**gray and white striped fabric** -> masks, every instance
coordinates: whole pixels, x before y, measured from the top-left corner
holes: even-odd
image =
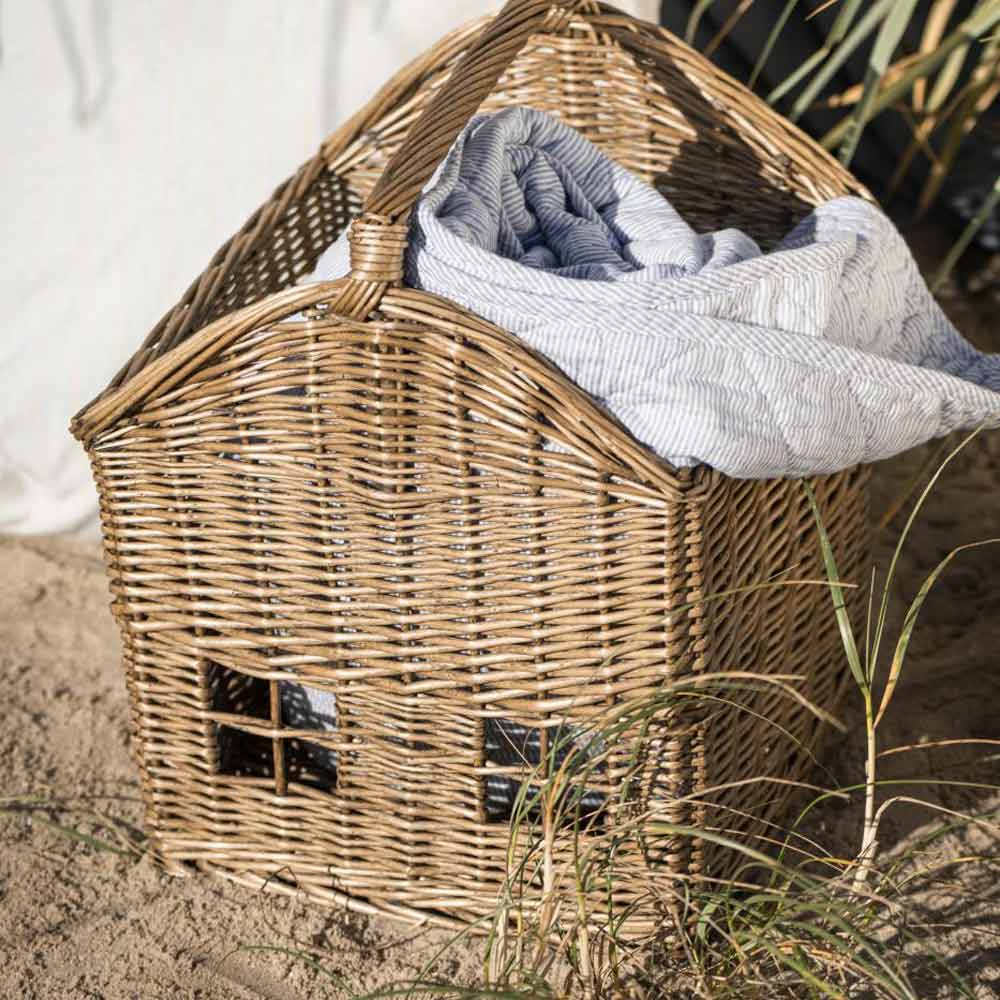
[[[513,108],[472,120],[424,191],[414,214],[406,266],[407,283],[453,300],[520,337],[551,360],[653,450],[679,467],[704,462],[735,478],[765,478],[827,473],[884,458],[959,428],[1000,424],[1000,356],[983,355],[960,337],[931,296],[900,234],[879,210],[856,197],[830,200],[801,221],[774,251],[763,255],[750,237],[733,229],[697,235],[658,192],[619,166],[569,126],[533,109]],[[348,272],[347,239],[343,237],[322,256],[310,280],[329,280]]]

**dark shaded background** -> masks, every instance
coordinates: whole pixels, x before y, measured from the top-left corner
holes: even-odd
[[[932,217],[957,234],[976,211],[1000,174],[1000,105],[995,103],[965,140],[959,158],[932,211]],[[822,46],[842,6],[837,2],[810,19],[809,12],[819,6],[819,0],[799,0],[753,89],[763,98],[811,54]],[[884,202],[887,183],[910,140],[910,131],[900,114],[886,111],[866,127],[850,167]],[[771,31],[786,5],[786,0],[755,0],[712,56],[712,61],[737,79],[746,83]],[[927,169],[926,158],[918,154],[905,181],[886,207],[901,223],[913,216]],[[862,81],[876,30],[847,61],[820,96],[830,96]],[[693,44],[702,51],[740,4],[738,0],[717,0],[703,15]],[[694,0],[662,0],[661,24],[683,38]],[[827,132],[845,114],[845,109],[821,109],[807,112],[797,123],[817,139]],[[896,58],[916,50],[932,0],[921,0],[897,51]],[[976,240],[987,250],[1000,250],[1000,215],[996,213],[980,231]],[[957,25],[974,8],[974,0],[959,0],[948,26]],[[777,109],[787,113],[804,84],[800,84],[781,99]],[[970,51],[963,74],[975,61]],[[941,139],[932,135],[932,144]]]

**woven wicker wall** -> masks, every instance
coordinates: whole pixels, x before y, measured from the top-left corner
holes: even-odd
[[[75,428],[88,444],[97,479],[151,834],[168,863],[192,862],[250,883],[302,888],[318,899],[420,919],[448,920],[492,913],[505,875],[510,827],[488,804],[490,780],[528,781],[528,769],[491,760],[486,730],[498,720],[532,729],[540,742],[638,702],[676,681],[695,689],[710,670],[802,675],[803,694],[832,709],[844,681],[828,594],[822,586],[758,591],[711,603],[707,596],[785,573],[817,578],[822,572],[802,485],[796,481],[736,482],[705,469],[675,471],[651,455],[554,369],[512,337],[439,298],[372,280],[377,313],[350,317],[329,290],[291,287],[375,190],[378,178],[472,36],[460,31],[405,71],[276,193],[220,253]],[[500,80],[488,107],[518,101],[558,112],[627,166],[660,185],[698,225],[741,224],[767,243],[816,200],[858,188],[825,154],[675,40],[606,8],[588,5],[559,35],[536,36]],[[668,821],[756,834],[781,811],[787,785],[743,785],[747,777],[795,778],[806,771],[819,728],[801,706],[758,684],[712,702],[681,697],[664,704],[646,729],[636,724],[586,784],[603,802],[591,843],[643,810]],[[668,838],[652,847],[629,839],[616,847],[613,903],[644,900],[632,923],[640,930],[657,917],[650,889],[702,870],[725,874],[734,860],[689,839]],[[865,547],[865,473],[848,471],[814,483],[845,578],[858,575]],[[282,717],[281,684],[293,681],[336,693],[336,730],[296,731]],[[753,191],[753,199],[721,201],[726,189]],[[335,755],[335,770],[317,766],[321,751]],[[574,841],[562,838],[555,855],[565,861]]]

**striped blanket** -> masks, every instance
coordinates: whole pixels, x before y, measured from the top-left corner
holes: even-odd
[[[407,283],[453,300],[511,332],[545,355],[654,451],[678,467],[705,463],[735,478],[766,478],[828,473],[891,456],[934,437],[981,424],[1000,425],[1000,357],[979,353],[955,331],[929,292],[901,236],[880,210],[858,198],[839,198],[823,204],[801,221],[774,251],[764,254],[748,236],[733,229],[698,235],[657,191],[620,167],[574,130],[549,115],[523,107],[474,118],[421,196],[413,216],[406,265]],[[343,237],[322,256],[310,281],[338,278],[348,271],[348,248]]]

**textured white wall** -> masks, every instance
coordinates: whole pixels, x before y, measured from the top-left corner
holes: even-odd
[[[5,0],[0,7],[0,117],[7,144],[0,171],[5,206],[0,251],[0,531],[28,533],[95,529],[97,504],[84,455],[65,430],[71,413],[99,391],[161,315],[173,304],[213,253],[334,128],[399,67],[461,21],[495,9],[499,0],[87,0]],[[619,6],[646,17],[654,16],[656,0],[619,0]]]

